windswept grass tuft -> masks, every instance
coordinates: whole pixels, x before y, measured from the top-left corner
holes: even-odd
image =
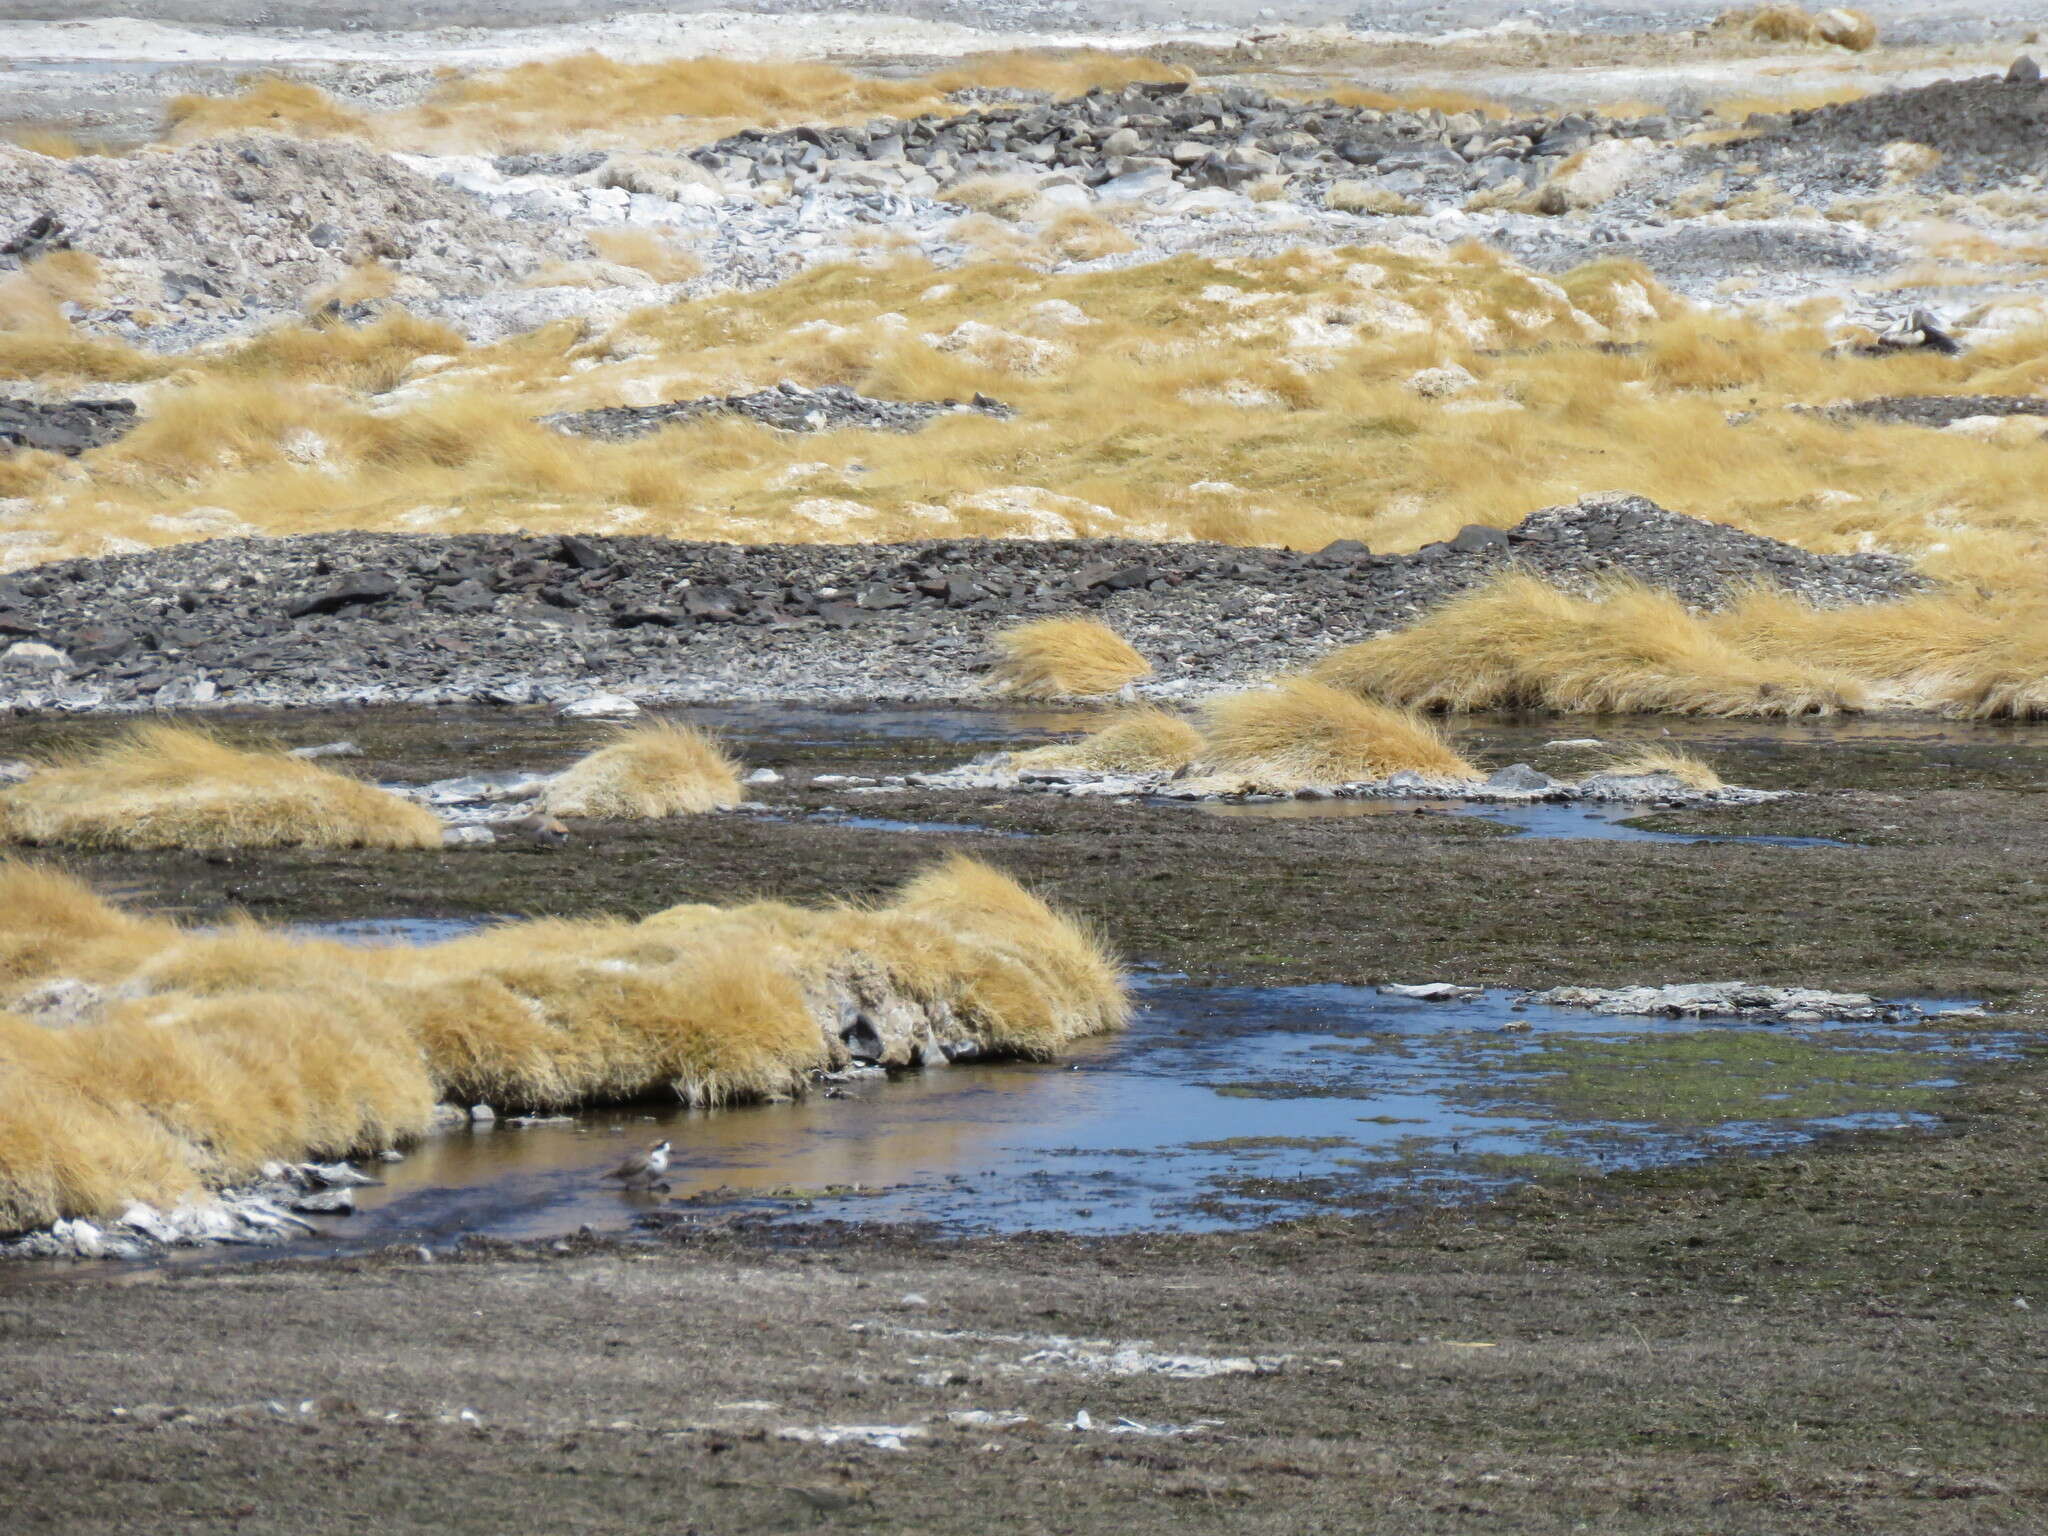
[[[1791,658],[1863,677],[1885,702],[1972,718],[2034,719],[2048,714],[2048,604],[2025,590],[1989,600],[1956,590],[1885,603],[1819,610],[1779,591],[1753,591],[1711,622],[1718,633],[1750,653],[1775,660]]]
[[[1829,713],[1862,707],[1864,690],[1846,675],[1790,661],[1759,659],[1738,648],[1668,593],[1629,581],[1612,581],[1591,597],[1574,596],[1527,573],[1513,572],[1428,614],[1409,628],[1340,649],[1315,666],[1315,678],[1353,693],[1419,708],[1454,711],[1528,708],[1567,713],[1648,712],[1719,716],[1785,716]]]
[[[105,848],[196,850],[276,846],[438,848],[442,826],[430,811],[326,767],[278,752],[238,748],[199,730],[149,723],[89,754],[48,763],[25,782],[0,791],[0,842],[59,843]]]
[[[1174,772],[1192,764],[1200,754],[1204,743],[1200,732],[1184,718],[1163,708],[1134,708],[1117,713],[1106,723],[1077,742],[1053,744],[1014,754],[1012,762],[1017,769],[1072,769],[1106,773]]]
[[[1091,697],[1111,694],[1151,674],[1152,666],[1122,636],[1098,621],[1082,618],[1052,618],[1025,623],[997,633],[994,641],[998,654],[991,676],[1001,690],[1022,698]]]
[[[1624,776],[1669,775],[1694,790],[1709,791],[1722,788],[1724,782],[1716,771],[1700,757],[1685,750],[1662,746],[1652,746],[1616,756],[1601,765],[1599,772]]]
[[[1479,777],[1477,770],[1453,748],[1434,725],[1411,712],[1367,700],[1307,677],[1290,677],[1266,686],[1212,700],[1204,707],[1204,766],[1272,790],[1380,780],[1407,770],[1440,780]]]
[[[168,1204],[253,1175],[268,1159],[343,1155],[399,1143],[425,1131],[436,1099],[549,1109],[663,1093],[700,1106],[803,1090],[810,1071],[846,1060],[849,1019],[893,1065],[960,1050],[1047,1058],[1076,1038],[1122,1025],[1128,1009],[1120,970],[1094,933],[990,867],[957,857],[914,878],[890,905],[806,910],[776,903],[675,909],[638,923],[600,920],[515,923],[435,946],[367,951],[280,935],[248,923],[208,932],[116,912],[75,881],[31,866],[0,864],[0,1011],[0,1074],[0,1231],[44,1224],[61,1216],[117,1214],[134,1199]],[[59,1028],[30,1016],[56,981],[87,1000]]]
[[[586,756],[557,776],[542,794],[543,809],[550,815],[613,819],[653,819],[706,812],[737,805],[743,797],[736,764],[712,736],[695,726],[655,721],[624,728],[613,743]]]

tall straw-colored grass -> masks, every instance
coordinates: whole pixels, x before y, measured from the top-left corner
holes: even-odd
[[[136,849],[211,849],[290,846],[320,847],[435,848],[442,842],[442,825],[430,811],[322,765],[277,752],[236,747],[202,731],[148,723],[87,754],[53,760],[20,784],[0,790],[0,842]]]
[[[1203,711],[1204,767],[1273,790],[1374,781],[1408,770],[1434,779],[1467,779],[1480,776],[1431,723],[1412,712],[1363,699],[1308,677],[1289,677],[1266,686],[1210,700]]]
[[[1431,710],[1539,709],[1562,713],[1649,712],[1713,716],[1775,716],[1827,714],[1864,705],[1864,690],[1847,675],[1795,661],[1759,658],[1737,647],[1669,593],[1626,580],[1610,581],[1592,596],[1577,596],[1526,573],[1512,572],[1431,612],[1409,628],[1334,651],[1313,668],[1316,679],[1358,695]]]
[[[1718,634],[1751,654],[1772,659],[1794,658],[1859,676],[1886,702],[1974,718],[2037,718],[2048,714],[2048,602],[2025,591],[1991,602],[1951,591],[1892,602],[1819,610],[1781,592],[1756,590],[1710,621]]]
[[[1004,629],[993,638],[997,654],[990,676],[1001,691],[1023,698],[1087,697],[1111,694],[1151,674],[1151,664],[1114,630],[1096,620],[1081,618],[1047,618]]]
[[[738,804],[744,797],[739,781],[739,766],[711,735],[692,725],[653,721],[622,729],[615,741],[577,761],[548,784],[541,797],[546,814],[603,819],[655,819],[708,812]]]
[[[0,1232],[74,1215],[117,1215],[129,1201],[173,1202],[253,1175],[267,1159],[349,1155],[422,1134],[437,1099],[545,1109],[662,1094],[705,1105],[802,1090],[811,1071],[846,1059],[842,1033],[867,1028],[899,1065],[967,1044],[984,1053],[1048,1057],[1076,1038],[1122,1025],[1128,1009],[1119,968],[1094,933],[987,866],[956,857],[916,877],[888,905],[807,910],[775,903],[674,909],[637,923],[606,919],[513,923],[433,947],[366,950],[288,937],[247,922],[208,932],[116,911],[74,880],[29,865],[0,865]],[[59,1025],[32,1016],[57,980],[87,1000]]]
[[[955,112],[947,94],[971,86],[1013,86],[1076,96],[1094,87],[1185,77],[1183,72],[1142,56],[1080,49],[997,52],[972,56],[931,75],[884,79],[817,62],[740,60],[714,57],[632,60],[591,52],[449,78],[420,105],[372,115],[354,111],[311,85],[272,75],[250,79],[232,96],[176,96],[168,107],[173,142],[258,129],[309,138],[348,136],[415,153],[501,152],[587,145],[660,148],[703,142],[746,127],[863,121],[876,117]]]
[[[1195,726],[1181,716],[1164,709],[1147,707],[1120,711],[1105,724],[1078,741],[1048,745],[1014,754],[1011,761],[1016,769],[1067,769],[1105,773],[1174,772],[1192,765],[1202,752],[1203,738]]]

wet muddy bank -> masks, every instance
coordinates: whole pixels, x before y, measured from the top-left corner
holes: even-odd
[[[426,1264],[410,1246],[363,1258],[184,1271],[0,1292],[0,1467],[34,1530],[116,1530],[155,1517],[203,1531],[285,1529],[385,1500],[441,1531],[500,1531],[542,1501],[572,1499],[586,1528],[796,1529],[813,1517],[782,1485],[863,1484],[866,1505],[843,1518],[885,1529],[1219,1531],[1562,1532],[1581,1524],[1634,1536],[1727,1525],[1790,1536],[1826,1523],[1919,1535],[2032,1528],[2042,1351],[2034,1311],[2038,1278],[2040,1082],[2037,1072],[1968,1091],[1940,1130],[1835,1137],[1795,1156],[1638,1173],[1549,1176],[1508,1201],[1207,1235],[934,1239],[918,1232],[831,1226],[784,1232],[706,1222],[647,1246],[591,1240],[467,1244]]]

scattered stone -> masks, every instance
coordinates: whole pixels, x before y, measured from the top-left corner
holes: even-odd
[[[755,393],[675,401],[660,405],[608,407],[545,417],[542,423],[566,433],[615,441],[647,436],[664,427],[712,415],[733,415],[788,432],[819,432],[853,428],[897,432],[915,431],[944,414],[967,413],[1006,419],[1013,414],[1008,407],[981,396],[966,404],[954,401],[890,401],[866,397],[840,385],[812,389],[787,382]]]
[[[561,706],[557,712],[562,718],[611,720],[636,718],[642,714],[640,707],[634,700],[616,694],[598,694],[572,701]]]
[[[1382,994],[1423,1001],[1438,1002],[1466,1000],[1483,995],[1483,988],[1443,982],[1433,982],[1420,984],[1380,984],[1376,990]]]
[[[332,758],[358,758],[364,756],[363,749],[352,740],[341,740],[333,742],[290,749],[287,755],[300,759],[313,760]]]
[[[1563,985],[1520,998],[1521,1004],[1545,1004],[1619,1016],[1687,1018],[1738,1018],[1757,1021],[1810,1022],[1829,1020],[1848,1022],[1901,1022],[1921,1017],[1921,1010],[1911,1003],[1883,1001],[1867,994],[1722,982],[1606,989]]]
[[[0,450],[37,450],[75,456],[116,440],[132,429],[138,418],[137,406],[127,400],[80,400],[52,403],[38,403],[22,399],[0,398]]]

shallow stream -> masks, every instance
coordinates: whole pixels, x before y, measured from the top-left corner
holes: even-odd
[[[959,1066],[837,1083],[800,1101],[707,1112],[649,1105],[526,1122],[507,1118],[432,1137],[398,1163],[372,1167],[385,1184],[360,1191],[358,1215],[319,1220],[322,1234],[296,1251],[451,1241],[467,1234],[528,1238],[632,1229],[748,1211],[794,1220],[918,1222],[957,1232],[1208,1230],[1418,1198],[1458,1198],[1538,1170],[1608,1170],[1798,1144],[1830,1129],[1921,1123],[1955,1076],[1958,1049],[1919,1031],[1862,1025],[1756,1026],[1613,1017],[1517,1002],[1510,992],[1435,1004],[1344,986],[1220,990],[1146,979],[1128,1032],[1082,1044],[1062,1063]],[[675,1142],[667,1192],[627,1192],[601,1180],[627,1153],[663,1137]],[[365,942],[446,937],[438,924],[352,925],[318,931]]]

